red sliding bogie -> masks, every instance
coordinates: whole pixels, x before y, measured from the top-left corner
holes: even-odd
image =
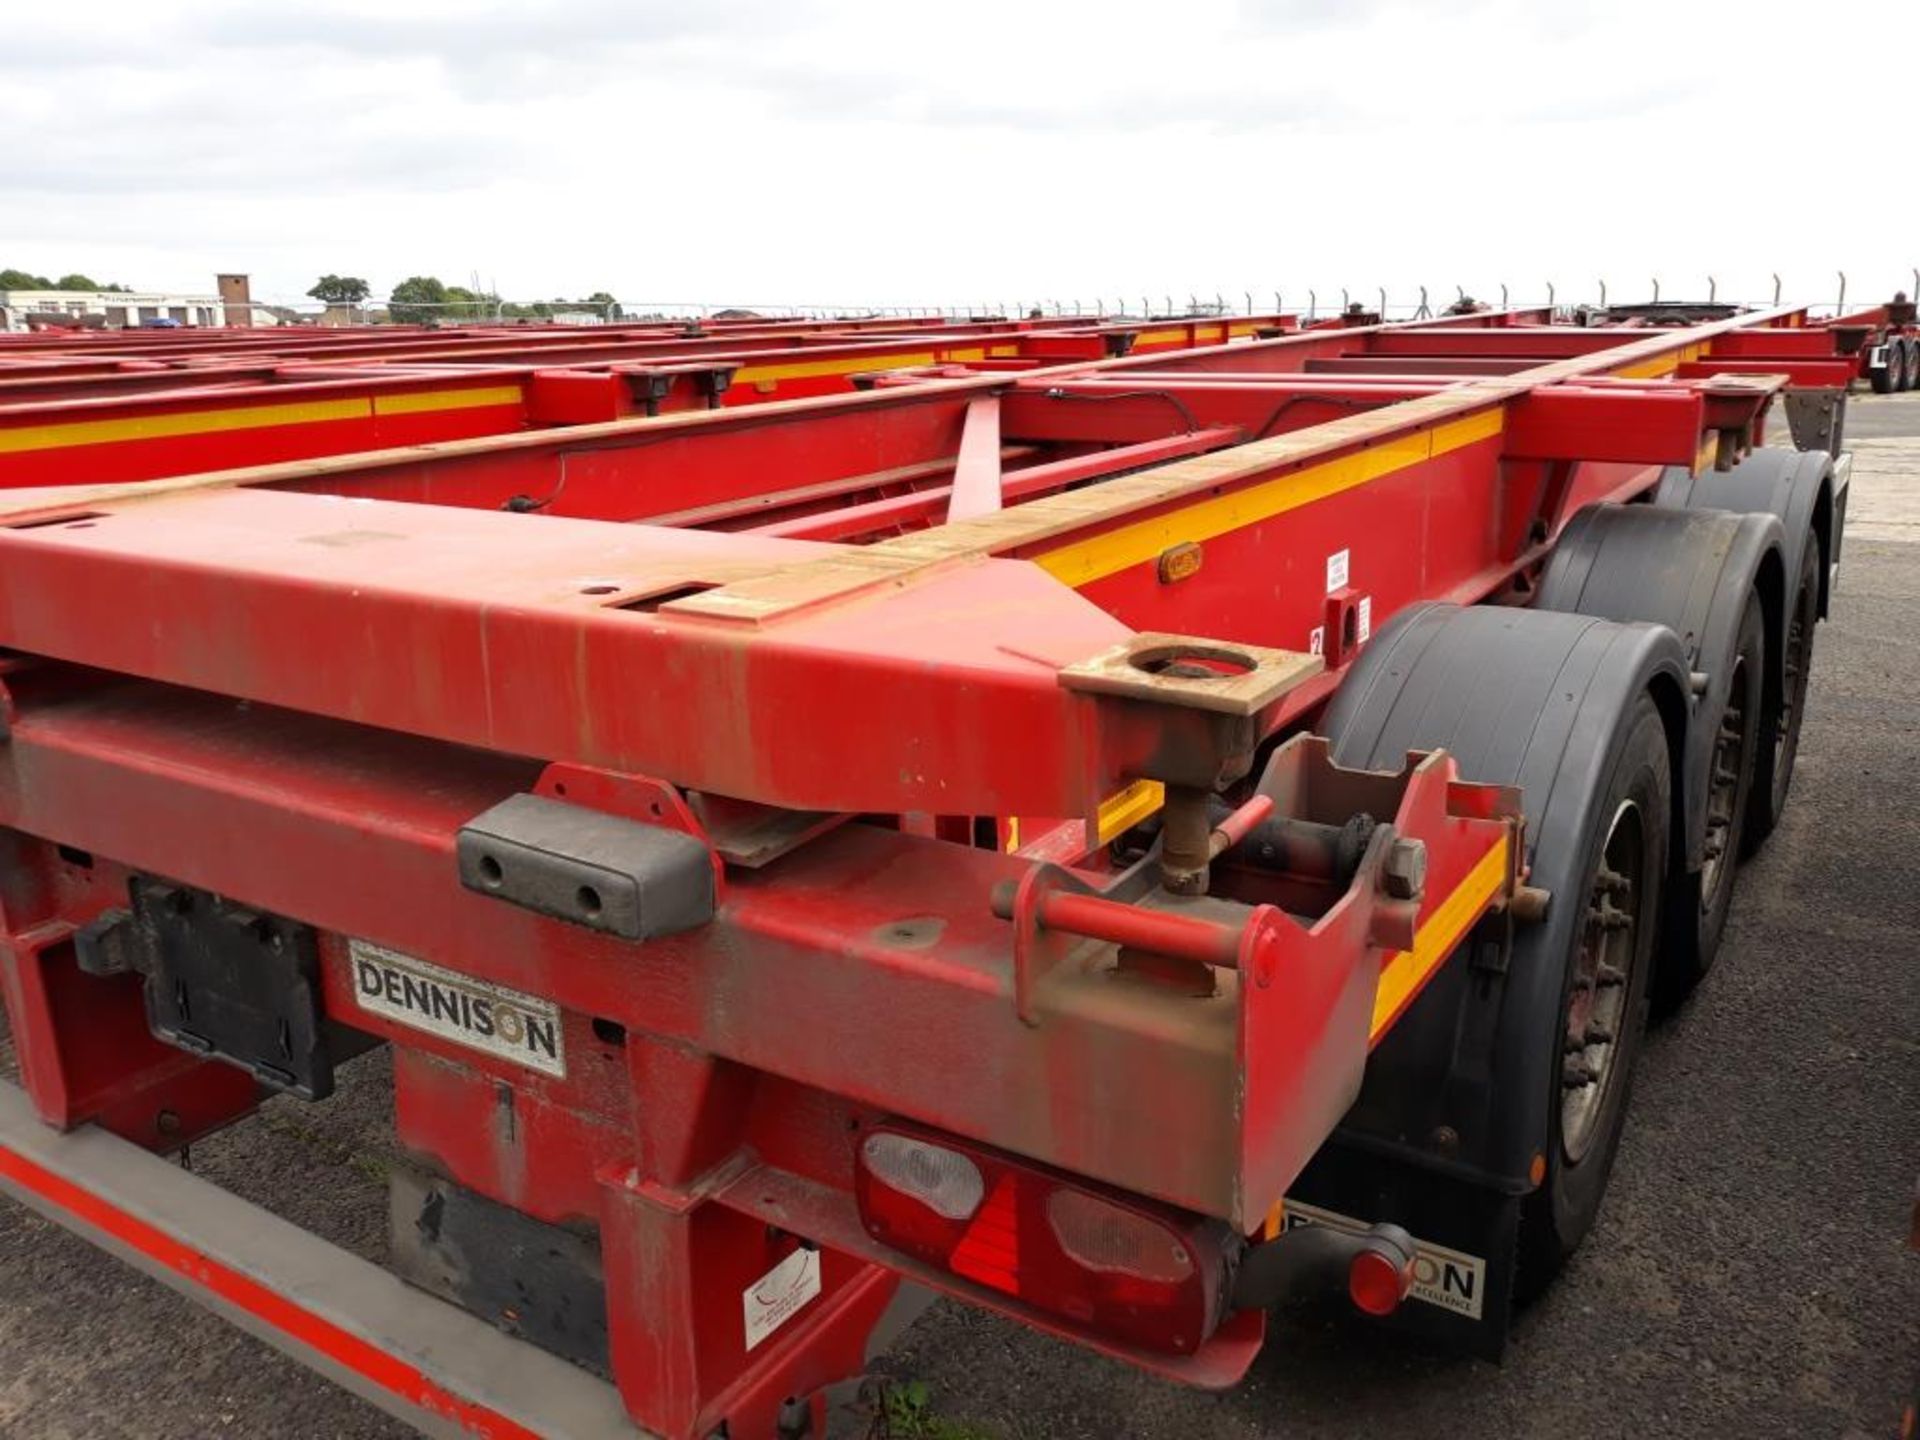
[[[134,888],[159,883],[306,927],[325,1016],[392,1044],[398,1140],[427,1171],[534,1220],[598,1236],[611,1369],[634,1421],[669,1437],[762,1436],[850,1372],[902,1275],[1196,1384],[1231,1384],[1259,1349],[1265,1317],[1224,1305],[1224,1255],[1261,1225],[1352,1100],[1369,1052],[1474,924],[1522,881],[1514,792],[1462,781],[1443,752],[1364,780],[1384,829],[1350,883],[1301,879],[1256,894],[1206,863],[1268,815],[1263,802],[1209,819],[1271,750],[1286,816],[1311,823],[1331,765],[1310,728],[1347,667],[1391,615],[1424,599],[1523,603],[1563,524],[1582,505],[1643,495],[1667,466],[1724,467],[1758,443],[1776,397],[1844,388],[1852,367],[1779,310],[1678,330],[1579,328],[1506,314],[1299,332],[1279,320],[1140,323],[1125,355],[1095,322],[931,327],[929,343],[730,332],[731,401],[756,366],[853,363],[884,375],[747,397],[773,403],[633,411],[634,366],[712,365],[664,340],[658,360],[616,359],[580,336],[553,342],[553,363],[403,335],[377,360],[350,345],[287,367],[223,358],[200,388],[114,390],[125,370],[59,380],[102,398],[31,401],[35,424],[134,425],[56,465],[0,422],[0,644],[7,651],[0,771],[0,978],[26,1088],[42,1119],[168,1149],[252,1109],[254,1077],[151,1038],[138,977],[76,960]],[[550,814],[694,849],[698,921],[620,934],[592,885],[534,905],[492,893],[464,838],[478,817],[528,795]],[[553,1016],[551,1034],[515,1020],[522,1051],[408,1018],[405,972]],[[367,406],[346,452],[297,437],[323,420],[195,425],[255,405]],[[1159,813],[1162,880],[1115,861],[1110,841]],[[1424,885],[1392,884],[1389,839],[1425,847]],[[441,430],[419,397],[476,396]],[[929,1200],[965,1212],[945,1227],[910,1209]],[[771,1278],[792,1298],[756,1320]]]

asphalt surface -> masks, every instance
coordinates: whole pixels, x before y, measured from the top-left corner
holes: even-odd
[[[1522,1437],[1890,1437],[1920,1361],[1920,1259],[1902,1248],[1920,1162],[1920,549],[1920,462],[1920,445],[1891,444],[1860,476],[1835,617],[1821,629],[1793,804],[1767,849],[1743,870],[1720,964],[1693,1001],[1649,1037],[1615,1174],[1597,1232],[1557,1285],[1521,1319],[1505,1365],[1438,1358],[1348,1324],[1296,1321],[1277,1331],[1247,1384],[1222,1396],[1183,1390],[980,1313],[938,1304],[901,1338],[883,1368],[925,1382],[944,1437],[1371,1437],[1518,1440]],[[190,1440],[217,1435],[395,1438],[412,1432],[56,1228],[0,1200],[0,1436],[55,1440]],[[342,1093],[322,1107],[282,1101],[192,1152],[193,1168],[358,1252],[379,1259],[385,1248],[381,1178],[389,1098],[382,1060],[372,1056],[346,1071]],[[1854,401],[1851,436],[1920,436],[1920,396]],[[11,1062],[0,1018],[0,1071]]]

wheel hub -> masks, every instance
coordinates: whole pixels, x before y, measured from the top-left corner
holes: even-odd
[[[1639,807],[1626,801],[1613,818],[1584,913],[1566,1014],[1562,1060],[1561,1145],[1568,1162],[1580,1161],[1592,1143],[1609,1091],[1621,1067],[1616,1064],[1630,1017],[1630,980],[1639,942],[1642,899],[1646,891],[1645,840]]]

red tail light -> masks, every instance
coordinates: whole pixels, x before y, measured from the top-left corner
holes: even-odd
[[[1349,1294],[1353,1304],[1364,1313],[1377,1317],[1391,1315],[1406,1298],[1411,1289],[1413,1261],[1411,1256],[1403,1257],[1384,1247],[1359,1250],[1349,1264],[1348,1282]]]
[[[1224,1311],[1229,1228],[1125,1194],[1104,1191],[1076,1179],[961,1141],[887,1126],[868,1131],[858,1151],[857,1196],[864,1224],[879,1242],[1112,1339],[1156,1350],[1191,1354],[1209,1337]]]

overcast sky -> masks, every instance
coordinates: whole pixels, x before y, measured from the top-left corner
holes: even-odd
[[[1224,293],[1330,304],[1340,289],[1410,301],[1417,287],[1539,299],[1550,279],[1568,297],[1644,298],[1657,275],[1666,294],[1768,295],[1778,270],[1792,299],[1830,299],[1845,268],[1855,298],[1906,287],[1920,258],[1920,8],[1909,0],[1393,3],[1389,0],[891,3],[389,0],[223,3],[10,4],[0,54],[0,265],[200,292],[217,269],[251,271],[257,299],[296,298],[323,270],[366,276],[378,297],[411,273],[492,284],[509,299],[610,291],[627,300],[956,304]]]

